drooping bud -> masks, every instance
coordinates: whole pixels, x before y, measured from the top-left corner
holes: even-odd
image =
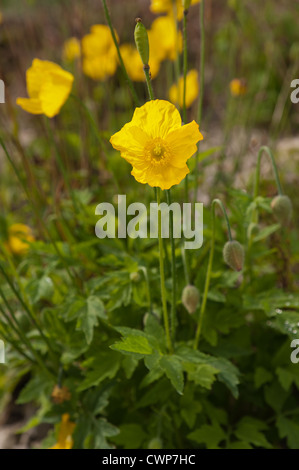
[[[143,65],[148,65],[149,59],[149,44],[148,35],[147,31],[140,18],[136,18],[136,24],[134,34],[134,36],[136,47],[141,58]]]
[[[131,272],[130,275],[130,280],[135,283],[139,282],[140,278],[140,274],[137,272]]]
[[[257,235],[258,235],[260,228],[259,230],[259,225],[255,223],[250,223],[247,230],[247,235],[248,239]]]
[[[245,255],[243,246],[237,241],[229,241],[224,245],[223,252],[223,257],[226,264],[228,265],[233,269],[237,271],[241,271],[243,267]]]
[[[288,225],[291,219],[292,213],[292,203],[289,197],[285,195],[278,195],[272,200],[271,205],[273,212],[274,215],[278,222],[282,225]]]
[[[182,295],[182,303],[187,310],[189,314],[193,314],[196,310],[198,308],[200,297],[199,291],[195,286],[191,285],[187,285],[183,290]]]

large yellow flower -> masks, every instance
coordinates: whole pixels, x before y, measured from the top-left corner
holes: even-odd
[[[186,78],[186,107],[189,108],[196,99],[198,95],[199,90],[198,81],[198,72],[194,69],[189,71]],[[176,105],[178,104],[182,109],[183,105],[183,98],[184,80],[182,76],[179,80],[179,85],[173,84],[169,91],[169,95],[170,101]]]
[[[102,81],[115,73],[118,62],[117,51],[109,27],[105,25],[98,24],[91,27],[91,33],[83,37],[82,41],[83,63],[83,70],[85,74],[94,80],[98,80]]]
[[[71,91],[74,78],[72,74],[64,70],[58,65],[52,62],[34,59],[31,67],[27,70],[26,74],[27,90],[29,98],[18,98],[16,103],[26,111],[32,114],[44,114],[48,117],[51,118],[59,113],[61,108],[66,101]]]
[[[172,60],[176,59],[178,53],[182,51],[182,35],[180,30],[178,34],[175,22],[173,17],[167,16],[163,16],[155,19],[151,26],[151,32],[153,36],[152,42],[153,44],[149,46],[152,47],[155,45],[156,50],[158,50],[163,59],[168,58]]]
[[[166,13],[170,15],[174,15],[173,14],[176,9],[177,15],[177,20],[181,20],[183,16],[183,11],[182,0],[176,0],[175,7],[175,9],[173,5],[173,1],[171,0],[151,0],[151,4],[150,8],[152,12],[158,14],[162,13]],[[190,5],[192,5],[196,4],[200,2],[200,0],[192,0]]]
[[[8,229],[8,238],[7,247],[13,254],[20,255],[25,254],[29,248],[29,244],[35,240],[32,234],[31,228],[23,224],[18,223],[11,225]]]
[[[69,414],[66,413],[62,415],[62,418],[59,431],[57,443],[49,449],[72,449],[73,443],[72,435],[74,431],[75,426],[76,426],[74,422],[69,421]]]
[[[180,114],[174,105],[165,100],[153,100],[148,102],[140,108],[136,108],[131,122],[127,123],[122,129],[111,137],[110,141],[113,147],[121,152],[121,156],[133,166],[132,174],[138,182],[163,189],[168,189],[174,185],[180,183],[189,172],[186,162],[195,153],[197,142],[203,138],[195,121],[182,126]]]

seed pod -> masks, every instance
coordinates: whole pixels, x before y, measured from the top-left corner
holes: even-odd
[[[183,0],[183,7],[184,11],[187,11],[189,8],[191,4],[191,0]]]
[[[228,265],[233,269],[237,271],[241,271],[243,267],[245,255],[243,246],[237,241],[229,241],[224,245],[223,252],[223,257],[226,264]]]
[[[136,24],[134,34],[134,36],[136,47],[141,58],[143,65],[148,65],[149,59],[149,46],[148,35],[147,31],[140,18],[136,18]]]
[[[195,286],[191,285],[187,285],[183,290],[182,295],[182,302],[184,306],[187,310],[189,314],[193,314],[196,310],[198,308],[200,297],[199,291]]]
[[[289,197],[285,195],[278,195],[272,200],[271,205],[273,212],[274,215],[278,222],[282,225],[288,225],[291,219],[292,213],[292,203]]]

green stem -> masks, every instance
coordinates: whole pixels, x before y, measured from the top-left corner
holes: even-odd
[[[158,229],[159,247],[160,269],[161,290],[162,302],[163,314],[165,330],[166,336],[167,346],[170,353],[172,353],[172,346],[169,327],[166,296],[164,267],[163,252],[162,230],[161,211],[159,208],[161,200],[160,193],[160,189],[158,186],[157,191],[158,217]]]
[[[200,69],[199,92],[198,108],[197,117],[197,122],[201,128],[202,114],[203,104],[204,88],[205,66],[205,36],[204,13],[204,6],[205,0],[201,0],[200,5],[200,27],[201,35],[200,58]],[[195,187],[194,191],[195,195],[195,200],[197,196],[198,186],[198,176],[199,154],[199,143],[198,146],[196,155],[195,176]]]
[[[150,73],[150,69],[149,65],[144,65],[144,67],[143,68],[146,80],[148,92],[150,99],[150,100],[154,100],[154,94],[151,80]]]
[[[152,306],[151,292],[150,288],[150,284],[148,272],[147,268],[143,266],[142,265],[139,269],[143,272],[147,287],[148,302],[149,306],[150,313],[154,312],[153,311]]]
[[[258,154],[257,166],[256,171],[255,180],[254,193],[254,197],[255,199],[258,195],[260,178],[260,172],[261,158],[264,152],[270,157],[274,174],[279,195],[283,195],[282,187],[281,186],[277,168],[272,151],[266,146],[262,146],[259,151]]]
[[[134,87],[133,83],[129,77],[122,58],[119,47],[118,43],[114,29],[112,25],[110,14],[107,5],[106,0],[102,0],[103,7],[106,20],[111,32],[111,33],[117,52],[121,68],[126,80],[131,92],[135,106],[139,106],[139,100]]]
[[[171,330],[173,345],[175,341],[177,321],[176,314],[176,302],[177,280],[176,264],[175,249],[175,245],[173,233],[173,213],[174,212],[170,211],[169,221],[170,225],[170,231],[171,253],[171,263],[172,285],[172,297],[171,320]],[[171,191],[167,189],[166,193],[167,197],[167,203],[169,207],[171,204]]]
[[[182,246],[181,250],[181,254],[183,263],[184,272],[186,284],[187,285],[191,284],[190,283],[190,278],[187,264],[186,259],[186,252],[184,246]]]
[[[215,238],[215,207],[218,203],[222,211],[225,218],[227,224],[229,240],[232,241],[230,225],[227,214],[224,206],[222,202],[218,199],[214,199],[212,203],[212,235],[210,252],[209,256],[207,272],[205,282],[204,292],[200,310],[199,315],[199,319],[196,332],[194,344],[194,349],[198,348],[199,341],[202,329],[203,321],[206,309],[207,298],[209,289],[212,270],[213,258],[214,254]]]
[[[186,84],[188,64],[188,60],[187,37],[187,18],[188,10],[184,10],[183,17],[183,107],[182,111],[183,119],[183,123],[186,124],[187,122],[186,98]],[[189,182],[188,175],[186,175],[185,180],[185,197],[186,201],[188,201],[189,195]]]

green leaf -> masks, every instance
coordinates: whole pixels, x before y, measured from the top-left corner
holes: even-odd
[[[127,353],[131,354],[142,355],[140,356],[148,355],[152,355],[153,351],[152,347],[151,347],[147,338],[143,336],[134,336],[130,335],[123,338],[122,341],[113,344],[110,348],[121,352],[125,354]]]
[[[189,440],[193,440],[200,444],[205,444],[207,449],[219,449],[219,445],[222,441],[226,439],[226,435],[223,430],[219,425],[220,424],[215,423],[214,425],[204,425],[195,431],[191,433],[187,436]]]
[[[269,237],[271,235],[282,228],[280,224],[273,224],[273,225],[266,227],[260,230],[258,234],[255,237],[254,235],[253,241],[256,242],[264,239]]]
[[[290,420],[282,416],[279,416],[276,422],[279,432],[280,437],[283,438],[287,438],[288,445],[290,449],[299,449],[299,424],[296,422]]]
[[[212,388],[212,385],[216,379],[215,375],[219,373],[219,370],[212,366],[207,364],[184,363],[184,369],[188,374],[188,379],[195,382],[195,384],[199,385],[209,390]]]
[[[39,279],[34,279],[28,283],[26,287],[26,291],[30,298],[32,304],[34,304],[41,300],[51,300],[54,293],[54,287],[52,279],[48,276],[44,275]]]
[[[235,432],[235,436],[242,441],[252,444],[258,447],[267,448],[272,448],[271,444],[267,440],[265,436],[261,431],[266,430],[268,426],[263,422],[259,420],[252,418],[248,416],[244,416],[239,422],[237,428]]]
[[[106,437],[111,437],[116,436],[119,432],[118,428],[117,428],[106,420],[107,419],[100,418],[95,422],[94,441],[94,448],[97,449],[109,449],[114,448],[107,442]]]
[[[85,378],[78,387],[78,392],[85,390],[93,386],[97,386],[103,381],[107,378],[112,379],[116,374],[121,364],[121,360],[120,355],[112,351],[107,352],[101,352],[94,358],[91,366],[92,370],[87,371]]]
[[[184,384],[183,369],[182,365],[180,360],[174,356],[165,356],[160,359],[159,364],[162,369],[165,373],[178,393],[181,394],[183,393]]]
[[[47,375],[40,371],[39,374],[32,378],[25,386],[21,391],[17,399],[16,404],[24,404],[33,401],[40,401],[41,395],[46,395],[50,396],[50,395],[55,384],[55,381]]]
[[[123,425],[119,426],[119,430],[120,432],[117,436],[112,439],[113,442],[127,449],[139,449],[147,436],[143,429],[140,425],[133,423],[123,424]]]
[[[255,388],[257,389],[259,388],[266,383],[272,381],[273,377],[273,374],[272,374],[264,368],[262,367],[257,367],[254,374],[254,380]]]

